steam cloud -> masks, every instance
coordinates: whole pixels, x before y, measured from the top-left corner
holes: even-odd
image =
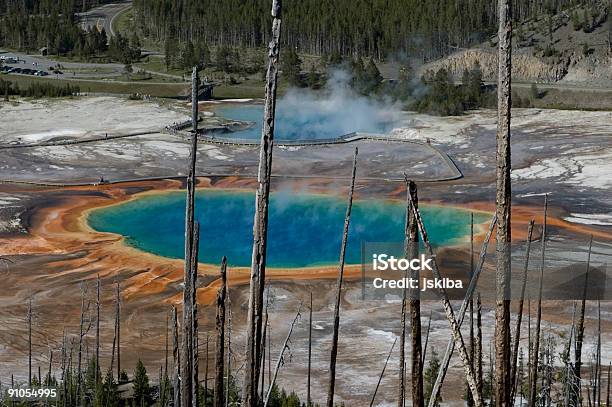
[[[372,99],[356,93],[349,85],[351,77],[346,71],[336,70],[329,76],[325,89],[321,92],[316,92],[306,89],[291,88],[278,102],[277,109],[277,120],[276,124],[279,137],[285,139],[313,139],[334,138],[354,132],[362,132],[383,133],[391,130],[401,117],[401,109],[397,104]]]

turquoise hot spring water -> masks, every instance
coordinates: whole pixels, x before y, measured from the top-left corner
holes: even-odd
[[[306,194],[280,191],[271,194],[269,218],[269,239],[267,263],[270,267],[292,268],[332,264],[338,263],[346,204],[346,198],[323,195]],[[88,222],[95,230],[115,233],[125,236],[127,244],[147,252],[171,258],[182,258],[184,254],[184,233],[185,191],[176,191],[157,194],[148,194],[120,204],[94,210],[89,215]],[[196,191],[196,218],[201,224],[200,262],[217,265],[225,254],[231,266],[250,266],[252,243],[252,230],[255,200],[253,191],[205,189]],[[347,252],[347,264],[361,264],[361,242],[402,242],[404,232],[405,204],[398,200],[367,199],[355,201],[352,213]],[[460,208],[422,205],[424,221],[433,244],[439,246],[456,243],[469,234],[470,212]],[[475,222],[480,223],[486,221],[486,214],[475,213]]]

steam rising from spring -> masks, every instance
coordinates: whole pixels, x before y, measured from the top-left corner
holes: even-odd
[[[310,139],[335,138],[353,132],[367,132],[378,133],[390,131],[401,118],[401,110],[399,105],[390,102],[378,100],[358,94],[350,86],[351,77],[346,71],[336,70],[331,73],[326,85],[322,91],[315,92],[308,89],[292,88],[279,100],[277,107],[277,132],[278,138],[287,139]]]

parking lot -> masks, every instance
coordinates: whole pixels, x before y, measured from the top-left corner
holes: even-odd
[[[48,76],[57,78],[74,79],[95,79],[114,78],[123,74],[124,70],[123,64],[112,63],[106,64],[82,62],[67,62],[54,60],[53,57],[0,50],[0,72],[3,74],[10,74],[40,76]]]

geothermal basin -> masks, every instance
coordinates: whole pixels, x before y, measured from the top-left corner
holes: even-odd
[[[289,268],[337,264],[339,255],[346,202],[344,198],[333,196],[278,191],[271,194],[269,221],[269,240],[267,264],[272,267]],[[184,222],[185,192],[173,192],[148,194],[123,203],[94,210],[88,216],[88,224],[97,231],[114,233],[124,236],[127,244],[147,252],[171,258],[182,258],[184,254]],[[219,263],[222,256],[226,256],[230,265],[241,267],[250,265],[255,196],[252,191],[203,189],[196,194],[196,218],[201,224],[200,261],[209,264]],[[399,200],[366,199],[354,201],[346,260],[350,264],[362,263],[361,242],[401,242],[404,236],[405,204]],[[434,245],[443,246],[459,243],[470,231],[470,211],[452,207],[424,205],[422,209],[425,224]],[[486,214],[476,213],[473,220],[477,223],[486,221]]]

